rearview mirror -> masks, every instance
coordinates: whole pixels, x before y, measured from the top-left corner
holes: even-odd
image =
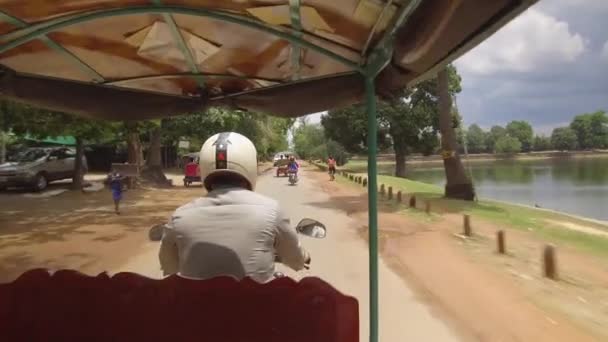
[[[300,221],[296,227],[296,231],[301,234],[311,237],[316,238],[325,238],[326,234],[326,229],[325,225],[318,221],[309,218],[305,218]]]
[[[159,224],[152,226],[149,231],[149,240],[152,241],[161,241],[164,233],[165,224]]]

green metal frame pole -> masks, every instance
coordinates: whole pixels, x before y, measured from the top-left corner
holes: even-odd
[[[377,117],[376,110],[375,77],[365,76],[365,87],[366,109],[368,117],[368,201],[369,265],[369,317],[370,321],[369,342],[377,342],[379,334],[378,324],[379,320],[378,313],[378,305],[379,301],[378,292],[378,225],[377,188]]]

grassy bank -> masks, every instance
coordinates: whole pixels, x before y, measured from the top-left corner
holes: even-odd
[[[382,183],[387,187],[392,187],[394,192],[402,191],[404,195],[403,203],[407,203],[410,196],[415,195],[418,200],[423,202],[430,201],[434,212],[443,213],[453,213],[468,214],[475,219],[485,220],[505,228],[521,230],[537,236],[545,241],[558,244],[564,244],[579,250],[592,253],[599,256],[608,257],[608,226],[601,223],[570,215],[519,205],[487,200],[481,200],[474,202],[447,199],[443,197],[443,189],[439,186],[391,176],[379,175],[378,180],[379,188]],[[356,175],[365,177],[365,173],[355,173]],[[566,225],[570,225],[581,229],[571,229]],[[355,182],[343,181],[354,186]],[[587,232],[592,231],[598,234]]]

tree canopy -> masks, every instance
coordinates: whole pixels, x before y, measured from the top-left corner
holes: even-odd
[[[496,150],[496,153],[507,154],[511,154],[516,153],[521,151],[522,145],[520,141],[516,138],[509,135],[505,135],[498,139],[495,146]]]
[[[575,150],[577,148],[578,142],[577,136],[574,130],[568,127],[560,127],[562,128],[557,128],[553,130],[551,138],[551,142],[554,148],[558,150],[565,151]]]
[[[524,121],[511,121],[506,127],[506,133],[510,136],[517,139],[521,144],[521,150],[524,152],[528,152],[532,150],[534,136],[532,126],[528,122]]]
[[[328,138],[324,132],[323,126],[319,124],[310,124],[302,123],[294,130],[293,141],[295,151],[301,158],[308,159],[318,159],[325,160],[331,155],[336,161],[338,165],[342,165],[346,163],[348,159],[348,155],[345,148],[339,143]]]
[[[487,137],[486,139],[486,134],[477,124],[473,124],[469,126],[466,132],[466,139],[468,152],[473,153],[481,153],[486,152],[486,143]]]
[[[379,150],[390,145],[394,149],[396,162],[395,176],[405,177],[405,159],[408,154],[415,152],[426,154],[434,153],[438,145],[437,135],[439,127],[437,86],[436,78],[419,83],[412,89],[403,89],[393,93],[391,97],[380,99],[377,105]],[[364,151],[367,143],[367,116],[364,105],[359,104],[336,110],[331,110],[321,121],[327,137],[343,145],[348,152],[357,153]],[[449,90],[451,95],[461,91],[460,83],[461,79],[456,70],[453,66],[448,66]]]
[[[575,117],[570,125],[570,127],[575,133],[577,137],[578,145],[581,149],[591,149],[595,148],[599,149],[604,148],[608,148],[608,117],[604,111],[597,111],[597,112],[578,115]]]

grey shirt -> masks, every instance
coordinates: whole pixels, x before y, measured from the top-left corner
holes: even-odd
[[[259,282],[265,282],[272,279],[274,272],[275,254],[279,257],[280,261],[295,270],[302,269],[308,256],[300,245],[296,230],[291,227],[289,219],[283,215],[278,203],[274,200],[254,192],[239,188],[224,188],[212,191],[205,197],[199,198],[177,209],[172,216],[163,235],[159,255],[161,267],[165,275],[177,273],[183,276],[202,279],[225,275],[230,275],[240,279],[248,276]]]

